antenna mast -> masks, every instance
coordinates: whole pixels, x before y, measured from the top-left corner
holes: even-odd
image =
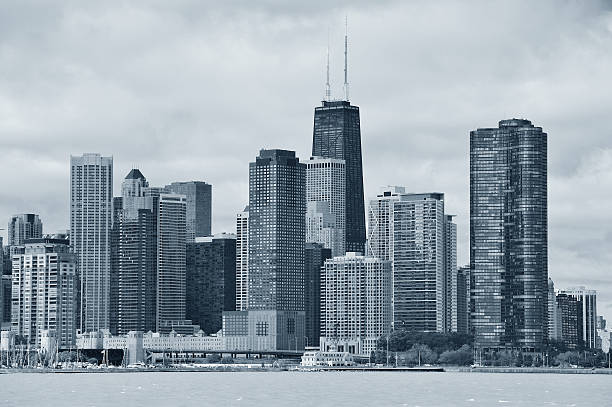
[[[326,83],[325,100],[330,102],[331,98],[330,77],[330,71],[329,64],[330,66],[329,49],[329,28],[328,31],[328,35],[327,54],[327,58]]]
[[[349,94],[348,73],[347,55],[348,51],[348,19],[346,15],[345,17],[345,28],[344,51],[344,86],[345,100],[349,102]]]

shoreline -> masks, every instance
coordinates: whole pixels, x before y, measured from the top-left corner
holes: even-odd
[[[117,373],[149,373],[162,372],[166,373],[209,372],[213,373],[236,372],[385,372],[408,373],[479,373],[514,374],[518,373],[541,374],[603,374],[612,375],[612,369],[602,368],[528,368],[506,367],[462,367],[458,366],[436,367],[353,367],[349,366],[345,367],[310,367],[288,368],[234,367],[228,366],[223,368],[217,367],[190,367],[139,368],[65,369],[37,368],[6,368],[0,369],[0,375],[7,374],[33,373],[38,374],[94,374]]]

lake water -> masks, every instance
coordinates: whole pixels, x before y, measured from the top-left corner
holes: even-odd
[[[0,374],[0,406],[149,406],[365,406],[601,406],[612,406],[612,375],[455,373],[347,372],[213,372],[161,373],[58,374]]]

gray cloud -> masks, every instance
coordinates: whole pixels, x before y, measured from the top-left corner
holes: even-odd
[[[330,7],[327,1],[295,2],[229,2],[161,1],[133,4],[122,2],[65,2],[60,5],[23,1],[4,4],[0,19],[0,162],[0,220],[23,211],[39,212],[48,231],[68,227],[68,155],[94,151],[115,157],[115,191],[132,165],[137,165],[155,186],[175,180],[202,179],[214,184],[214,230],[232,231],[234,214],[247,203],[248,164],[262,147],[294,148],[305,159],[310,153],[313,108],[323,96],[325,52],[329,28],[333,93],[340,96],[342,76],[343,15],[349,15],[351,100],[361,106],[366,193],[372,197],[381,185],[403,184],[415,191],[445,191],[448,211],[458,214],[460,263],[468,262],[469,208],[468,134],[473,128],[494,126],[502,117],[527,117],[549,133],[550,274],[560,288],[581,283],[599,290],[600,308],[612,320],[612,281],[609,277],[612,215],[608,209],[612,196],[612,124],[608,119],[612,98],[611,72],[612,20],[609,2],[542,1],[336,2]]]

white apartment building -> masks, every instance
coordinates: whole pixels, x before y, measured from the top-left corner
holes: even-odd
[[[236,311],[243,311],[247,310],[248,304],[248,263],[249,223],[249,208],[247,204],[244,210],[236,215]]]
[[[391,299],[392,286],[391,281],[391,265],[389,261],[371,257],[366,257],[350,252],[343,256],[326,260],[324,268],[324,284],[322,281],[322,328],[320,346],[322,351],[346,352],[358,355],[369,355],[376,347],[378,339],[390,332],[392,316]]]
[[[426,193],[420,194],[406,193],[404,187],[389,187],[374,199],[370,200],[368,216],[369,227],[367,253],[372,256],[392,262],[393,276],[393,325],[395,329],[404,329],[416,331],[457,331],[456,228],[451,216],[444,214],[444,193]]]
[[[113,157],[103,157],[98,154],[85,154],[81,156],[71,156],[70,193],[70,243],[77,257],[79,268],[81,304],[80,315],[80,329],[84,332],[109,328],[110,283],[110,248],[112,213],[113,183]]]
[[[306,243],[320,243],[332,250],[332,256],[341,256],[345,254],[346,236],[346,210],[345,206],[346,194],[346,174],[345,161],[340,159],[312,157],[306,163],[306,193],[307,197]]]
[[[78,280],[76,274],[77,266],[75,254],[69,253],[68,241],[63,239],[50,239],[44,238],[27,240],[22,249],[23,254],[15,254],[12,258],[12,330],[15,334],[24,336],[31,345],[40,346],[43,332],[50,330],[54,331],[60,348],[67,348],[75,345],[76,327]]]

